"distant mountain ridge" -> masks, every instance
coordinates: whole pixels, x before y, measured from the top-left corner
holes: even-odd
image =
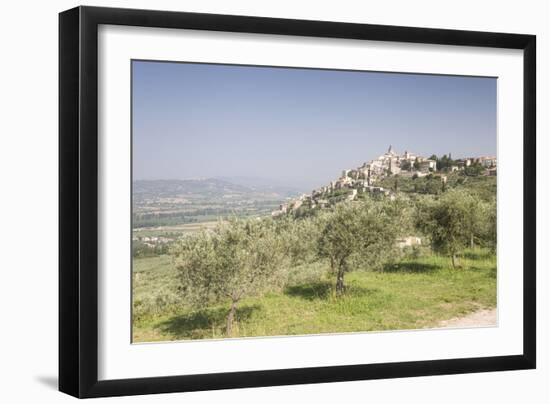
[[[169,197],[177,194],[214,193],[224,193],[228,192],[235,193],[246,193],[252,191],[249,188],[218,179],[209,178],[203,179],[167,180],[137,180],[133,182],[133,191],[134,195],[145,194],[154,194],[158,196]]]
[[[264,191],[275,192],[279,194],[291,196],[303,192],[303,189],[295,186],[287,185],[284,181],[267,178],[248,176],[222,177],[224,176],[214,178],[231,183],[236,185],[240,185],[257,191]]]
[[[270,185],[268,180],[244,177],[233,180],[229,177],[225,178],[205,178],[174,180],[135,180],[133,183],[133,192],[134,198],[146,197],[144,198],[159,197],[164,198],[168,197],[185,196],[192,196],[194,195],[203,197],[214,196],[220,196],[230,194],[234,195],[251,196],[275,198],[284,198],[297,195],[300,192],[296,189],[277,184]]]

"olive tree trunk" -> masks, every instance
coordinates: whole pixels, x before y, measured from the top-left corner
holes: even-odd
[[[456,254],[457,253],[452,253],[451,256],[451,261],[453,269],[456,269],[458,265],[458,258]]]
[[[232,301],[230,309],[227,316],[226,327],[226,336],[228,337],[232,337],[233,335],[233,325],[236,313],[237,305],[238,301]]]
[[[345,291],[344,276],[346,269],[346,263],[345,261],[341,261],[338,266],[337,278],[336,285],[336,295],[339,296],[343,295],[344,291]]]

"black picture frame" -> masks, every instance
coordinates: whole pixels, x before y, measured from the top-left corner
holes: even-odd
[[[536,36],[527,35],[404,27],[317,21],[143,10],[87,7],[77,7],[59,14],[59,307],[59,390],[79,398],[300,384],[509,370],[534,369],[536,365],[536,120]],[[271,370],[98,381],[98,372],[98,65],[98,28],[100,24],[187,29],[349,39],[518,49],[523,50],[524,70],[523,84],[524,200],[523,276],[523,355],[474,358]]]

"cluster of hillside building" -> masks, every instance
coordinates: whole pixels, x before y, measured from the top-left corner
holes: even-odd
[[[337,191],[342,189],[349,190],[345,197],[350,200],[356,199],[359,192],[381,193],[393,197],[392,191],[376,185],[383,177],[396,175],[422,177],[437,171],[437,163],[435,159],[428,158],[405,151],[402,155],[397,154],[390,145],[387,152],[377,158],[354,169],[347,169],[342,171],[342,175],[336,180],[327,185],[312,191],[311,195],[305,194],[288,203],[281,204],[278,210],[272,211],[272,216],[277,216],[297,209],[306,203],[308,207],[326,207],[329,203],[327,197]],[[484,156],[452,160],[453,164],[446,169],[451,172],[463,170],[475,164],[483,167],[486,175],[496,175],[496,157]],[[441,180],[446,181],[444,175]]]
[[[138,242],[138,241],[142,242],[145,246],[150,247],[154,247],[160,244],[165,244],[170,243],[174,241],[172,238],[170,238],[159,236],[133,236],[132,239],[133,242]]]

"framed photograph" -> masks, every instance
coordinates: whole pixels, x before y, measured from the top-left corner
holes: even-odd
[[[60,255],[59,280],[59,390],[79,398],[465,373],[536,368],[535,209],[535,36],[527,35],[175,12],[79,7],[59,14]]]

